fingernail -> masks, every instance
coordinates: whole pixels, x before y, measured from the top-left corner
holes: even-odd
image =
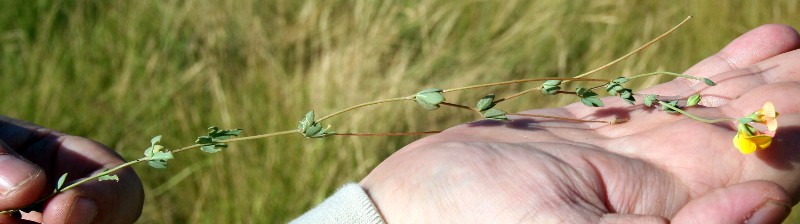
[[[37,167],[26,161],[7,154],[0,155],[0,197],[4,197],[17,189],[38,175],[40,171]]]
[[[93,200],[83,197],[79,197],[76,201],[71,210],[66,223],[88,224],[92,222],[97,213],[97,208],[96,204]]]
[[[746,223],[779,223],[783,221],[789,214],[792,208],[787,204],[777,201],[773,200],[769,200],[760,207],[747,219]]]

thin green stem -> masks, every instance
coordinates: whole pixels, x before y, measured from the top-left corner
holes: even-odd
[[[668,75],[690,79],[698,80],[702,81],[702,78],[697,77],[678,73],[661,71],[659,72],[654,72],[636,75],[627,78],[630,80],[656,75]]]
[[[731,121],[735,119],[727,118],[708,119],[700,117],[685,111],[677,107],[671,105],[663,101],[659,101],[658,103],[664,107],[665,107],[669,108],[686,116],[698,121],[711,124],[714,123],[722,122],[727,121]]]
[[[456,88],[444,90],[442,91],[443,93],[452,92],[471,89],[488,87],[502,85],[522,83],[537,81],[559,80],[574,81],[592,81],[607,82],[610,80],[602,79],[576,78],[562,78],[552,77],[550,78],[533,78],[516,80],[500,82],[484,84]]]
[[[341,136],[401,136],[420,135],[424,135],[440,133],[442,131],[425,131],[421,132],[408,132],[386,133],[336,133],[332,135]]]
[[[621,57],[595,69],[573,77],[574,78],[581,78],[592,74],[607,68],[641,51],[660,40],[672,33],[687,22],[693,17],[689,16],[677,25],[672,28],[654,39],[636,49]],[[533,91],[536,91],[540,89],[540,87],[529,89],[494,101],[497,103],[510,99],[515,98]],[[562,82],[562,84],[569,82],[569,80]]]
[[[220,143],[224,143],[235,142],[239,141],[255,139],[271,137],[275,136],[284,135],[290,134],[299,132],[296,130],[289,130],[285,131],[271,133],[258,135],[235,138],[231,138],[226,140],[217,141]],[[173,153],[178,153],[187,150],[197,148],[204,146],[204,144],[195,144],[193,145],[192,145],[181,148],[174,150],[170,151]]]
[[[611,124],[615,121],[594,120],[588,120],[572,118],[563,117],[555,116],[542,115],[532,114],[525,114],[513,113],[508,115],[522,116],[531,117],[544,118],[569,121],[575,122],[590,123],[607,123]]]
[[[369,102],[360,104],[341,110],[329,115],[323,117],[317,120],[316,122],[320,122],[327,119],[346,112],[363,107],[385,103],[392,102],[407,100],[413,100],[415,96],[408,96],[406,97],[394,98]]]
[[[443,102],[439,104],[449,106],[459,108],[469,110],[477,112],[480,112],[477,109],[463,105],[450,103],[444,102]]]
[[[611,66],[637,53],[653,44],[667,36],[682,26],[692,18],[692,16],[689,16],[677,25],[672,28],[649,42],[632,51],[625,55],[617,59],[595,69],[585,73],[584,73],[574,77],[579,78],[584,77]]]

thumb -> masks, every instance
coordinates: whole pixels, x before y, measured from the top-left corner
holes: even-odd
[[[45,189],[47,180],[45,174],[42,169],[25,159],[1,140],[0,141],[0,210],[12,209],[31,204],[40,197]],[[0,215],[0,223],[17,223],[19,220],[7,215]]]
[[[42,169],[25,159],[0,140],[0,210],[5,210],[27,205],[36,201],[45,189],[46,183],[46,176]]]
[[[672,221],[674,223],[779,223],[785,219],[791,211],[790,198],[787,192],[781,187],[774,183],[766,181],[757,180],[732,185],[727,187],[715,190],[692,200],[681,209],[675,216]]]

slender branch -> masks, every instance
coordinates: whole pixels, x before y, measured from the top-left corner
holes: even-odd
[[[677,25],[672,28],[654,39],[636,49],[621,57],[595,69],[573,77],[574,78],[581,78],[602,70],[615,64],[639,52],[672,33],[687,22],[693,17],[689,16]],[[540,89],[540,87],[529,89],[494,101],[497,103],[510,99],[515,98],[533,91],[536,91]],[[565,80],[562,84],[571,81],[569,80]]]
[[[379,104],[384,103],[399,101],[408,100],[413,100],[414,96],[408,96],[406,97],[394,98],[388,99],[369,102],[360,104],[341,110],[329,115],[323,117],[317,120],[316,122],[320,122],[327,119],[346,112],[359,108],[367,106]]]
[[[692,18],[692,16],[689,16],[681,22],[669,30],[647,43],[638,48],[619,58],[595,69],[585,73],[584,73],[574,77],[579,78],[587,76],[596,72],[604,69],[619,62],[620,61],[625,59],[637,53],[653,44],[667,36],[682,26]]]
[[[449,103],[445,102],[442,102],[441,105],[449,106],[459,108],[469,110],[477,112],[480,112],[477,109],[462,105],[458,104]]]
[[[636,75],[629,77],[628,79],[632,80],[635,79],[649,76],[658,75],[669,75],[673,76],[686,78],[688,79],[701,80],[702,82],[702,78],[697,77],[683,74],[671,72],[660,71],[658,72],[654,72]]]
[[[677,107],[671,105],[663,101],[659,101],[658,103],[663,106],[669,108],[686,116],[698,121],[711,124],[714,123],[722,122],[727,121],[731,121],[735,119],[727,118],[723,118],[709,119],[703,118],[687,112]]]
[[[442,131],[425,131],[421,132],[409,132],[387,133],[336,133],[332,135],[341,136],[401,136],[420,135],[424,135],[440,133]]]
[[[590,81],[607,82],[610,80],[602,79],[576,78],[559,78],[553,77],[551,78],[535,78],[523,79],[508,81],[492,83],[476,85],[457,88],[443,90],[443,93],[450,92],[479,88],[495,86],[502,85],[522,83],[537,81],[557,80],[578,81]]]
[[[513,113],[507,115],[523,116],[530,117],[545,118],[561,120],[577,122],[593,123],[591,122],[598,123],[607,123],[611,124],[615,122],[613,121],[593,120],[587,120],[571,118],[544,115],[530,114],[525,114]]]

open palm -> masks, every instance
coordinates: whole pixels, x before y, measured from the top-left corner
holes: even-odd
[[[590,108],[577,103],[560,108],[527,111],[522,113],[589,119],[629,119],[623,124],[580,123],[510,116],[510,122],[479,121],[455,127],[408,145],[383,162],[361,182],[387,221],[416,223],[441,221],[467,222],[620,223],[708,222],[729,223],[749,221],[777,222],[783,219],[800,196],[800,153],[793,152],[800,144],[800,82],[800,50],[800,39],[792,28],[778,25],[764,25],[735,40],[719,53],[695,65],[686,74],[710,78],[719,85],[711,87],[690,80],[680,79],[638,92],[683,97],[699,92],[704,96],[701,106],[687,111],[707,118],[738,117],[754,112],[766,101],[772,101],[781,114],[778,131],[771,147],[745,156],[733,147],[732,140],[737,131],[733,123],[705,124],[681,115],[673,115],[639,105],[633,106],[619,99],[606,98],[604,108]]]

